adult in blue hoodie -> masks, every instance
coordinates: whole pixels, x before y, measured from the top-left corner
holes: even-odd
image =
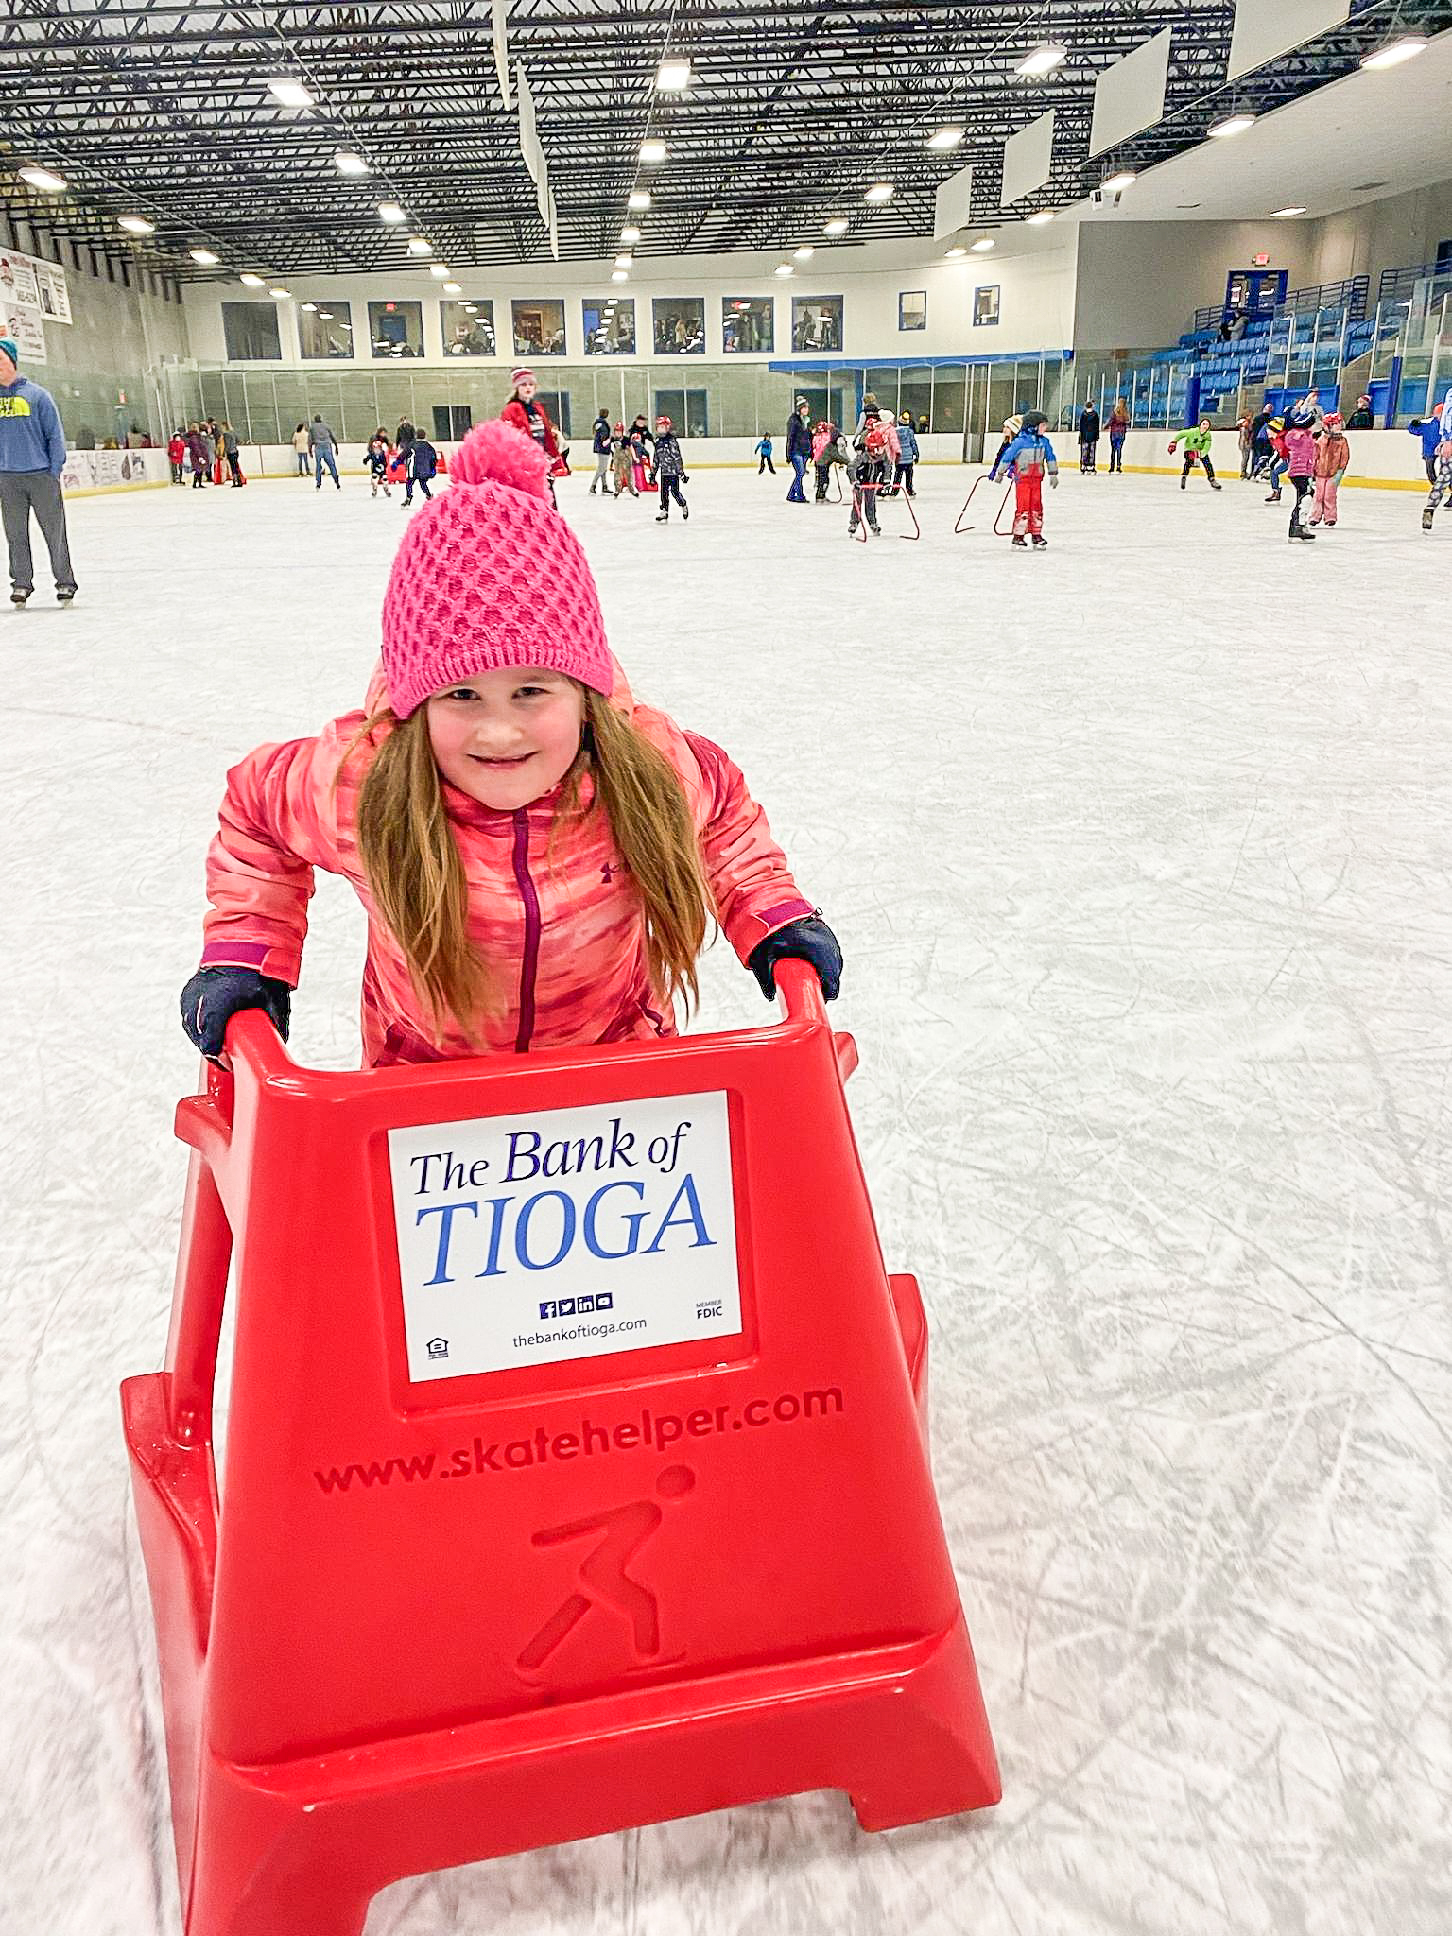
[[[18,373],[18,346],[13,338],[0,336],[0,508],[8,548],[12,604],[23,606],[33,590],[33,568],[29,529],[30,516],[33,511],[48,548],[59,603],[69,604],[77,589],[70,558],[60,476],[67,452],[58,409],[48,391]]]

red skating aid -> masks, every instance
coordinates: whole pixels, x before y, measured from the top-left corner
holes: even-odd
[[[781,1024],[719,1035],[335,1074],[298,1068],[258,1013],[237,1016],[227,1037],[232,1066],[178,1107],[178,1134],[193,1148],[166,1370],[125,1381],[122,1409],[159,1640],[173,1813],[187,1936],[359,1936],[371,1896],[401,1876],[806,1789],[844,1789],[865,1828],[884,1828],[993,1804],[1001,1791],[972,1654],[931,1481],[923,1419],[926,1339],[917,1284],[885,1273],[842,1090],[856,1050],[830,1029],[812,971],[784,963]],[[212,1459],[212,1402],[218,1335],[235,1240],[236,1346],[221,1502]]]

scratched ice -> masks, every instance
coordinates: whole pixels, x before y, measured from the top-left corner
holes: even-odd
[[[368,1936],[695,1936],[917,1932],[919,1936],[1445,1936],[1452,1927],[1452,1334],[1447,1269],[1452,931],[1447,763],[1452,717],[1446,602],[1452,532],[1422,537],[1414,496],[1350,491],[1338,531],[1293,554],[1257,491],[1180,494],[1167,481],[1071,477],[1048,504],[1050,551],[1024,557],[984,534],[950,539],[961,474],[922,474],[923,543],[847,542],[844,509],[786,506],[784,480],[697,471],[688,527],[569,488],[566,504],[598,567],[613,642],[640,690],[734,752],[844,944],[849,968],[839,1014],[864,1051],[851,1098],[889,1262],[920,1274],[932,1314],[934,1464],[1005,1772],[997,1814],[866,1838],[839,1796],[814,1795],[400,1883],[374,1902]],[[170,1112],[195,1071],[174,1015],[196,948],[202,853],[227,764],[256,742],[306,731],[360,698],[373,655],[380,588],[403,514],[353,481],[341,496],[283,483],[73,506],[81,603],[0,620],[9,734],[0,833],[7,893],[0,1334],[0,1685],[4,1688],[1,1924],[19,1936],[175,1936],[178,1926],[149,1613],[130,1515],[115,1386],[162,1352],[184,1167]],[[351,1062],[361,925],[346,889],[323,885],[296,1014],[299,1056]],[[755,987],[719,948],[704,982],[711,1024],[762,1019]]]

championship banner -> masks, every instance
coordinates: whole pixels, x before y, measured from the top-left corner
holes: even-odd
[[[585,1358],[737,1333],[741,1327],[730,1132],[725,1092],[672,1096],[391,1130],[389,1154],[409,1375],[416,1382]]]
[[[15,338],[22,362],[45,364],[47,358],[43,326],[46,321],[71,325],[72,317],[65,274],[58,265],[12,251],[0,254],[0,333]]]

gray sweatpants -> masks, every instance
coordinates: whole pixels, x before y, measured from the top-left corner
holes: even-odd
[[[74,589],[75,581],[69,551],[62,493],[59,479],[47,471],[0,471],[0,507],[9,556],[9,570],[13,590],[33,591],[34,582],[29,527],[30,514],[34,513],[47,547],[57,590]]]

